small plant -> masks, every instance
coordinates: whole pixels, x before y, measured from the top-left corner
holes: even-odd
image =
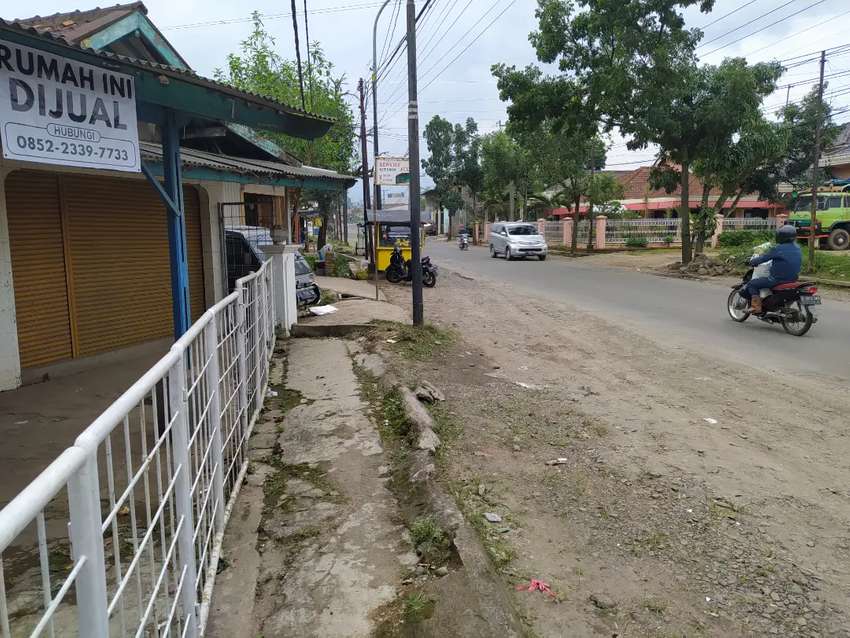
[[[322,289],[320,299],[317,305],[326,305],[335,303],[339,301],[339,297],[338,293],[332,290],[326,289]]]
[[[355,280],[361,281],[365,281],[369,279],[369,275],[368,271],[364,268],[357,271],[353,276]]]
[[[625,238],[625,246],[628,248],[646,248],[648,244],[648,239],[644,236],[630,236]]]
[[[332,276],[341,277],[350,277],[349,259],[344,255],[335,253],[334,259],[332,263]]]
[[[673,242],[674,240],[673,236],[669,235],[666,235],[662,240],[665,245],[669,248]]]
[[[420,622],[430,617],[433,613],[435,601],[421,592],[415,592],[403,598],[404,604],[404,617],[407,622]]]
[[[438,544],[442,543],[445,535],[443,531],[433,516],[424,516],[416,519],[411,526],[410,533],[412,541],[417,545],[424,543],[431,543]]]

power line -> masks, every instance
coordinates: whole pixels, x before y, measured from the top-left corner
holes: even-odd
[[[386,55],[389,51],[390,41],[394,38],[398,24],[399,10],[401,4],[400,0],[396,0],[394,4],[393,11],[390,21],[392,24],[392,31],[388,30],[381,49],[381,53],[378,59],[380,60],[384,60]]]
[[[817,0],[817,1],[800,10],[764,26],[742,37],[716,48],[709,52],[701,55],[707,56],[743,40],[774,26],[806,11],[826,1],[827,0]]]
[[[511,0],[481,31],[453,58],[442,68],[435,74],[419,89],[420,93],[429,87],[444,72],[453,64],[487,32],[495,23],[500,18],[515,4],[516,0]],[[488,11],[474,24],[467,31],[458,41],[459,44],[465,37],[471,33],[474,29],[490,11],[498,5],[498,0],[496,0]],[[433,65],[423,74],[423,77],[438,65]],[[393,113],[387,114],[384,119],[392,115],[400,109],[396,109]],[[449,52],[454,49],[456,45],[453,45],[449,50]]]
[[[732,15],[752,4],[759,0],[749,0],[749,1],[733,10],[700,27],[698,27],[701,31]]]
[[[754,54],[786,42],[790,39],[798,36],[811,30],[850,14],[850,11],[846,11],[842,13],[798,31],[772,43],[754,50],[748,52],[742,57],[748,57]],[[812,61],[816,61],[818,59],[813,57]]]
[[[697,50],[704,47],[711,43],[724,38],[729,35],[754,23],[771,14],[776,12],[797,1],[798,0],[789,0],[783,4],[744,23],[722,34],[704,42],[697,46]]]
[[[207,21],[166,26],[161,28],[164,30],[174,30],[199,28],[253,22],[253,15],[248,17],[212,20]],[[377,7],[382,3],[378,2],[365,2],[358,4],[340,5],[313,9],[309,12],[315,15],[341,13],[343,12],[364,10]],[[291,17],[291,12],[267,14],[259,14],[259,17],[265,21],[283,19]]]

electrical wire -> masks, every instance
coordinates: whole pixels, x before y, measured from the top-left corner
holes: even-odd
[[[437,78],[451,66],[468,50],[515,4],[516,0],[511,0],[468,44],[453,58],[419,88],[419,93],[423,92],[436,81]],[[460,42],[475,29],[475,28],[490,11],[488,10],[458,41]],[[438,61],[437,65],[433,65],[426,72],[422,74],[423,78],[440,63]],[[399,108],[392,113],[385,115],[384,120],[398,112]],[[491,9],[498,5],[499,0],[495,1],[492,6]],[[387,109],[391,108],[392,102],[388,102]],[[449,51],[453,50],[455,45]]]
[[[801,30],[788,35],[781,39],[767,45],[743,54],[743,57],[748,58],[754,54],[784,43],[793,38],[838,19],[850,14],[850,10],[844,12]]]
[[[716,41],[724,38],[729,35],[754,23],[759,21],[763,18],[790,5],[798,0],[788,0],[787,2],[764,13],[722,34],[702,43],[695,48],[700,49]]]
[[[700,54],[700,56],[707,56],[744,40],[756,34],[761,32],[804,12],[826,1],[827,0],[817,0],[817,1],[807,6],[800,10],[764,26],[742,37],[709,51],[708,53]]]
[[[385,55],[389,52],[390,41],[392,41],[395,35],[398,24],[398,19],[400,12],[401,0],[396,0],[393,7],[393,12],[389,22],[392,24],[392,31],[388,30],[381,48],[381,52],[378,57],[378,61],[382,61],[385,59]],[[378,67],[380,67],[383,62],[378,62]]]
[[[201,28],[253,22],[253,15],[248,17],[212,20],[201,22],[189,23],[173,25],[162,27],[163,30],[175,30]],[[311,10],[310,13],[315,15],[340,13],[345,12],[362,10],[379,7],[382,2],[364,2],[358,4],[340,5],[328,7],[324,7]],[[259,14],[260,18],[265,21],[291,18],[291,12],[268,14]]]
[[[733,10],[698,28],[702,31],[711,26],[730,16],[747,7],[758,1],[759,0],[749,0],[749,1]]]

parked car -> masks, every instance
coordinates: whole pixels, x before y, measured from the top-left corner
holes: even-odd
[[[492,225],[489,241],[491,257],[503,256],[507,260],[536,256],[541,262],[546,259],[548,252],[548,246],[544,237],[540,234],[536,225],[522,222],[499,222]]]
[[[254,239],[260,236],[240,228],[230,227],[225,232],[226,242],[228,287],[230,291],[234,290],[236,281],[240,278],[258,270],[260,266],[267,258],[262,250],[262,246]],[[300,252],[295,254],[296,297],[299,305],[310,305],[318,302],[321,296],[321,290],[315,282],[315,278],[312,268]]]

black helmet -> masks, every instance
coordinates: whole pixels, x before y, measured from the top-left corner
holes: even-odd
[[[787,224],[779,228],[776,233],[776,241],[779,243],[790,243],[796,241],[797,237],[797,231],[795,226]]]

